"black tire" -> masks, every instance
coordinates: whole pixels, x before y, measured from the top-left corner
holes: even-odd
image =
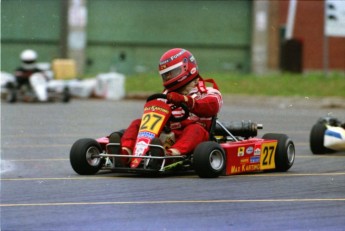
[[[312,128],[310,134],[309,140],[310,148],[313,154],[321,154],[332,153],[335,151],[324,147],[324,135],[327,128],[325,123],[323,123],[317,122]]]
[[[115,132],[113,132],[108,136],[109,138],[109,143],[120,143],[120,145],[118,146],[106,146],[105,148],[108,154],[120,154],[121,152],[121,139],[123,135],[125,130],[123,129]],[[125,161],[121,161],[124,159],[121,157],[113,157],[115,161],[115,167],[124,167],[125,163]],[[113,135],[116,135],[114,138]]]
[[[194,169],[197,174],[200,178],[215,178],[221,175],[225,168],[226,164],[226,160],[225,153],[222,147],[217,143],[213,141],[208,141],[202,143],[197,146],[194,152],[193,157],[193,163]]]
[[[17,100],[17,95],[16,90],[12,89],[9,89],[6,96],[6,101],[9,103],[15,103]]]
[[[263,135],[262,139],[269,139],[276,140],[278,141],[275,153],[275,165],[276,167],[274,171],[281,172],[285,172],[289,170],[293,164],[295,159],[295,147],[293,142],[287,135],[283,134],[268,133],[268,134]]]
[[[88,138],[84,138],[76,141],[73,145],[70,151],[70,161],[71,165],[75,172],[81,175],[91,175],[95,174],[100,170],[104,163],[104,159],[102,158],[96,157],[92,157],[93,155],[97,155],[101,153],[101,146],[96,140]]]
[[[125,129],[120,129],[120,130],[113,132],[108,136],[110,136],[114,133],[120,134],[118,135],[121,137],[122,137],[125,131]]]
[[[62,97],[61,101],[64,103],[68,103],[70,100],[71,96],[68,88],[67,87],[65,88],[64,89],[62,93]]]
[[[153,170],[159,171],[162,165],[163,160],[155,159],[148,159],[147,164],[147,168]],[[160,148],[156,147],[150,147],[149,154],[149,155],[154,156],[163,156],[165,155],[164,151]],[[156,145],[163,146],[162,142],[159,138],[155,138],[151,140],[150,144]]]

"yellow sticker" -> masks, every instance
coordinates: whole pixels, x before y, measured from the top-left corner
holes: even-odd
[[[277,143],[278,142],[266,142],[268,143],[263,143],[261,147],[261,151],[260,166],[261,170],[270,169],[275,169],[275,154]]]
[[[244,150],[245,148],[243,147],[239,147],[238,150],[237,156],[240,157],[244,156]]]
[[[155,134],[158,134],[160,128],[164,120],[164,116],[160,114],[152,112],[150,113],[146,113],[143,115],[140,127],[140,130],[144,130],[149,131]]]

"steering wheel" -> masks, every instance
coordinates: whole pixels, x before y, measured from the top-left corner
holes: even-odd
[[[172,114],[169,120],[171,120],[173,122],[180,122],[188,118],[189,116],[189,111],[188,106],[184,103],[183,102],[180,106],[172,105],[171,108],[173,110],[180,107],[183,109],[184,113],[184,115],[180,117],[176,117]],[[148,102],[152,100],[159,99],[167,99],[167,94],[157,93],[152,95],[147,98],[146,102]]]

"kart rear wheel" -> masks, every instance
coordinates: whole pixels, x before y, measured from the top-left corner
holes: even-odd
[[[194,152],[193,159],[193,163],[194,169],[198,176],[202,178],[215,178],[221,175],[225,168],[226,162],[225,153],[223,149],[218,143],[212,141],[208,141],[202,143],[197,146]]]
[[[97,157],[101,152],[101,146],[96,140],[88,138],[84,138],[76,141],[73,145],[70,151],[70,161],[71,165],[75,172],[81,175],[92,175],[96,173],[100,170],[104,163],[104,159]]]
[[[325,147],[324,146],[324,138],[325,132],[327,129],[326,125],[327,124],[318,122],[312,128],[310,134],[309,142],[310,144],[310,148],[313,154],[320,154],[333,153],[334,151]]]
[[[290,169],[294,162],[295,158],[295,149],[293,141],[286,135],[282,134],[269,133],[262,136],[263,139],[269,139],[276,140],[278,141],[275,154],[275,165],[276,167],[274,171],[282,172],[286,172],[289,168]]]
[[[17,95],[16,90],[12,89],[8,90],[6,97],[6,101],[9,103],[15,103],[17,100]]]

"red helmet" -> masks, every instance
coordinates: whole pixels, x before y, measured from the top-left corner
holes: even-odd
[[[187,50],[180,48],[174,48],[164,53],[160,59],[159,68],[159,73],[162,77],[164,87],[169,91],[173,91],[180,88],[187,84],[191,81],[199,75],[197,63],[192,53]]]

